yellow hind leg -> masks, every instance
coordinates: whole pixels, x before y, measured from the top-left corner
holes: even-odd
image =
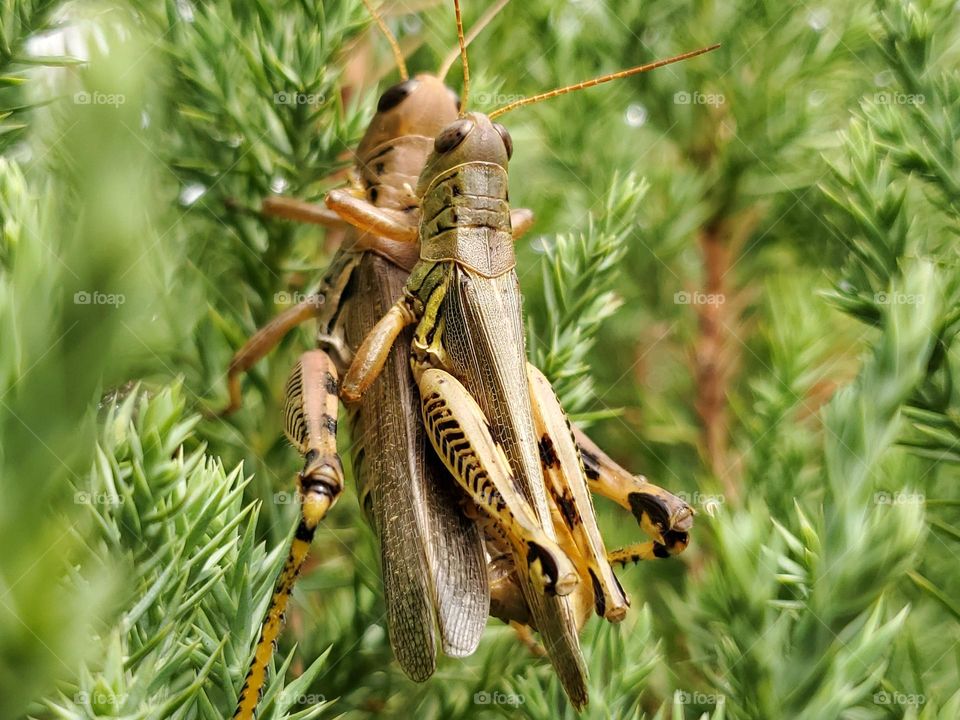
[[[301,515],[291,547],[273,592],[249,669],[240,694],[233,720],[253,720],[267,680],[267,674],[275,643],[282,629],[289,598],[307,555],[317,527],[338,499],[343,489],[343,473],[340,459],[336,451],[336,430],[338,407],[338,385],[336,371],[330,357],[320,349],[303,354],[292,372],[286,388],[285,414],[285,433],[304,458],[305,464],[297,479]]]

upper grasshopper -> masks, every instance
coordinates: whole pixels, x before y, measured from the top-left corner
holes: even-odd
[[[513,148],[508,131],[490,118],[535,98],[490,113],[466,112],[439,133],[418,182],[420,262],[414,267],[403,294],[364,339],[345,378],[340,394],[346,403],[358,403],[381,371],[399,336],[409,325],[416,325],[409,361],[420,392],[422,414],[431,442],[447,469],[493,524],[511,555],[524,602],[572,703],[579,709],[587,703],[586,671],[576,632],[582,620],[567,598],[581,582],[589,583],[597,612],[613,622],[622,619],[629,603],[611,568],[597,524],[583,462],[571,426],[544,376],[527,363],[520,296],[511,231],[507,167]],[[371,205],[354,205],[349,219],[360,227],[375,227],[399,241],[409,240],[409,227],[394,232],[386,215]],[[455,1],[464,71],[464,101],[468,93],[469,82],[459,3]],[[698,54],[704,50],[622,73],[637,72]],[[600,79],[543,95],[548,97],[605,80]]]

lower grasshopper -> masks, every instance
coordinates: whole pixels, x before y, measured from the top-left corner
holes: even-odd
[[[464,113],[438,135],[416,189],[422,207],[419,234],[421,259],[413,271],[402,296],[364,339],[345,378],[341,394],[346,403],[356,403],[379,374],[403,329],[416,323],[410,363],[420,391],[423,418],[434,448],[456,480],[494,524],[503,545],[508,546],[527,610],[545,641],[546,649],[575,708],[587,705],[586,671],[578,640],[579,615],[565,597],[582,581],[591,583],[596,611],[613,622],[622,619],[629,603],[611,568],[597,525],[583,463],[570,425],[544,376],[527,363],[518,282],[515,268],[507,188],[507,165],[513,145],[507,130],[490,119],[532,99],[490,113]],[[378,223],[379,210],[369,206],[353,209],[359,226]],[[455,0],[464,69],[464,101],[468,95],[469,79],[458,0]],[[627,72],[639,72],[697,54],[703,50]],[[604,81],[600,79],[569,88],[574,89]],[[546,98],[568,90],[543,94]]]

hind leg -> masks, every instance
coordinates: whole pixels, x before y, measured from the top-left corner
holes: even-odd
[[[537,589],[551,595],[568,595],[580,581],[575,567],[569,558],[541,527],[531,507],[516,486],[516,482],[502,449],[491,436],[489,425],[481,409],[459,381],[446,371],[431,368],[415,373],[419,385],[425,427],[439,458],[481,511],[498,521],[518,563],[524,563]]]
[[[304,467],[297,477],[298,494],[300,501],[300,517],[289,552],[273,592],[234,715],[234,720],[252,720],[267,680],[267,672],[276,641],[284,625],[284,615],[291,593],[305,561],[317,527],[337,501],[343,489],[343,475],[341,462],[336,450],[336,426],[338,410],[338,391],[336,370],[331,360],[323,351],[315,350],[302,354],[287,383],[284,413],[285,434],[304,459]]]

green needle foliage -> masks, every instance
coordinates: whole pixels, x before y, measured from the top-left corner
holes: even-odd
[[[220,718],[236,700],[235,676],[245,668],[252,617],[264,611],[263,598],[269,593],[286,553],[279,547],[268,556],[256,538],[257,510],[243,500],[244,481],[240,467],[229,473],[200,447],[186,452],[185,445],[196,445],[194,430],[200,416],[186,414],[183,390],[176,384],[149,398],[136,389],[120,404],[111,404],[102,418],[102,433],[91,473],[76,497],[89,508],[95,530],[92,540],[97,558],[111,558],[122,569],[125,581],[119,591],[123,610],[110,625],[100,628],[106,652],[94,668],[82,667],[77,683],[47,702],[54,717]],[[322,709],[322,697],[312,709],[290,715],[289,708],[308,699],[304,689],[323,666],[323,655],[286,688],[276,682],[264,699],[264,718],[315,718]],[[293,658],[288,655],[280,670],[282,677]]]
[[[625,257],[627,237],[646,191],[646,186],[631,175],[621,180],[614,175],[605,205],[598,219],[591,214],[584,231],[578,235],[558,234],[545,249],[543,267],[543,294],[548,319],[548,340],[541,345],[537,342],[535,321],[529,322],[533,361],[551,380],[568,413],[575,414],[592,400],[594,391],[587,361],[596,343],[595,334],[603,322],[614,315],[621,305],[616,289],[621,277],[618,267]]]
[[[471,109],[490,110],[520,97],[719,41],[722,49],[686,63],[517,110],[502,119],[512,133],[511,202],[536,212],[535,230],[517,244],[531,359],[548,373],[568,409],[619,462],[681,495],[699,512],[686,554],[619,572],[634,609],[619,627],[591,619],[581,636],[591,676],[589,718],[919,718],[960,717],[960,502],[958,498],[960,329],[960,31],[954,2],[827,3],[512,2],[471,45]],[[0,718],[224,718],[231,714],[297,514],[292,480],[301,462],[281,438],[281,388],[298,354],[313,345],[310,326],[292,333],[244,378],[244,409],[226,419],[208,413],[225,403],[225,370],[232,354],[254,330],[315,287],[340,238],[335,232],[264,218],[259,203],[271,193],[317,202],[339,182],[382,90],[399,77],[390,53],[361,0],[198,3],[187,0],[82,3],[9,0],[0,13],[0,541]],[[398,669],[389,646],[375,536],[363,521],[347,466],[347,491],[321,527],[291,605],[261,712],[263,718],[575,718],[549,665],[522,647],[512,630],[493,620],[473,657],[441,660],[434,679],[415,685]],[[456,44],[451,2],[386,3],[384,14],[415,72],[432,71]],[[596,508],[610,549],[640,540],[634,521],[601,499]],[[489,4],[464,0],[468,29]],[[341,423],[342,455],[353,442]],[[458,64],[446,81],[460,88]]]

